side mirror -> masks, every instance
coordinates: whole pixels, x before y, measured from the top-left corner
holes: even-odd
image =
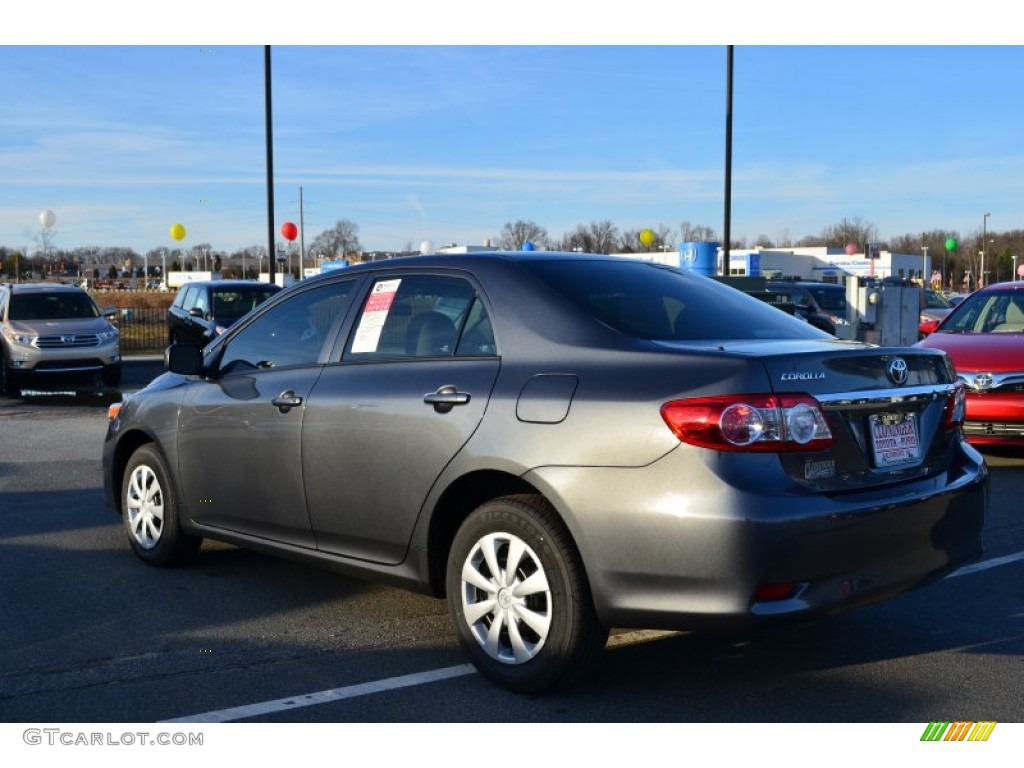
[[[196,345],[181,344],[175,344],[168,347],[165,351],[164,359],[165,367],[170,372],[182,375],[197,375],[202,373],[204,368],[203,361],[202,348]]]
[[[119,309],[115,307],[105,307],[101,309],[102,316],[109,319],[118,315]]]
[[[936,319],[930,319],[919,324],[919,332],[926,335],[933,333],[937,328],[940,323],[940,321]]]
[[[205,314],[202,309],[197,307],[193,307],[188,311],[188,315],[199,318],[203,318]]]

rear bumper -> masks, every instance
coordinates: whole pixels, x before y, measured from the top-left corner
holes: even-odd
[[[769,481],[756,490],[727,485],[710,467],[718,459],[709,455],[700,472],[691,456],[683,463],[678,451],[647,467],[634,469],[584,468],[545,468],[528,475],[563,510],[586,510],[568,523],[581,549],[599,615],[607,626],[673,629],[729,629],[838,611],[880,600],[929,582],[982,556],[981,536],[987,507],[988,472],[979,453],[966,445],[957,451],[958,465],[940,475],[869,492],[822,495],[796,488],[774,489]],[[760,587],[781,584],[793,585],[783,599],[759,600],[755,597]],[[768,471],[772,456],[748,457],[751,471]]]

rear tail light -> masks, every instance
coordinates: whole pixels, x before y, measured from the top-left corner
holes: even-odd
[[[955,383],[953,393],[947,400],[943,417],[943,428],[947,430],[952,430],[962,427],[965,419],[966,401],[966,388],[964,382],[959,380]]]
[[[667,425],[680,440],[689,444],[724,451],[757,451],[766,452],[819,451],[832,447],[832,436],[819,403],[811,396],[804,394],[759,394],[709,397],[671,401],[662,406],[661,413]]]

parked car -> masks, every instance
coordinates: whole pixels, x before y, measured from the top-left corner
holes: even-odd
[[[167,314],[169,344],[181,343],[204,344],[225,330],[254,308],[282,289],[271,283],[240,280],[190,281],[180,288]]]
[[[810,324],[835,336],[837,326],[848,325],[846,293],[844,286],[832,283],[805,281],[772,281],[767,282],[767,288],[771,293],[787,296],[787,300],[794,305],[795,313]]]
[[[954,294],[947,297],[947,301],[954,307],[964,300],[969,294]]]
[[[967,387],[965,433],[969,441],[980,446],[997,446],[1024,447],[1024,282],[1008,282],[987,286],[971,294],[952,310],[949,314],[925,340],[919,342],[918,347],[942,350],[950,355],[957,374]]]
[[[921,309],[919,320],[919,333],[922,338],[932,332],[937,325],[952,311],[954,305],[941,294],[931,289],[925,288],[925,307]]]
[[[109,320],[117,309],[100,310],[90,296],[78,286],[55,284],[10,284],[0,286],[0,393],[15,397],[28,385],[47,389],[56,384],[65,385],[69,380],[99,377],[105,385],[116,386],[121,382],[120,332]]]
[[[169,371],[111,411],[103,455],[105,497],[123,518],[127,541],[141,561],[162,567],[193,557],[203,537],[232,542],[445,597],[461,645],[482,674],[506,688],[530,693],[577,678],[598,657],[612,626],[704,630],[801,619],[876,601],[925,584],[980,556],[988,469],[961,434],[964,389],[942,352],[842,342],[756,299],[699,275],[645,262],[582,254],[498,252],[376,261],[311,278],[278,294],[204,348],[177,344],[166,351]]]

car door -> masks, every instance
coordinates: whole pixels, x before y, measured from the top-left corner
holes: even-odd
[[[326,366],[309,399],[302,437],[303,467],[309,514],[320,550],[379,563],[394,564],[404,559],[411,533],[423,503],[437,477],[473,434],[483,417],[500,365],[488,311],[476,285],[464,276],[404,273],[376,277],[356,315],[340,362]]]
[[[194,520],[200,524],[301,547],[315,547],[306,509],[301,460],[301,434],[308,396],[321,373],[324,348],[330,348],[344,315],[355,279],[331,281],[290,295],[288,300],[275,304],[230,335],[216,350],[210,377],[191,382],[182,402],[178,433],[178,462],[183,491]]]

